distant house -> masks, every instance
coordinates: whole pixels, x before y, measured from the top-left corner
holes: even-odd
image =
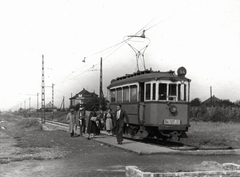
[[[52,106],[52,102],[49,102],[49,103],[45,105],[45,111],[48,112],[56,112],[57,111],[57,107],[53,105]],[[39,109],[42,110],[42,109],[43,108]]]
[[[38,111],[34,108],[29,108],[27,111],[30,113],[36,112]]]
[[[98,97],[98,95],[96,93],[87,91],[84,87],[83,90],[78,93],[74,96],[68,99],[70,99],[70,107],[72,106],[76,106],[77,104],[81,104],[79,105],[84,106],[86,103],[94,98]]]
[[[212,96],[206,100],[201,103],[201,105],[210,106],[215,105],[220,102],[222,101],[222,100],[216,97],[215,96],[214,94],[213,96]]]

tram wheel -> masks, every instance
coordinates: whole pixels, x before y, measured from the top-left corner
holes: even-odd
[[[168,137],[164,136],[162,138],[163,141],[167,141],[168,139]]]

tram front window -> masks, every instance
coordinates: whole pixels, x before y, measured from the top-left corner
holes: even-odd
[[[159,93],[159,100],[166,100],[167,98],[167,84],[161,83],[159,85],[158,95]]]
[[[176,101],[177,91],[177,89],[176,84],[169,84],[169,100]]]
[[[149,83],[150,84],[146,84],[146,100],[150,100],[151,98],[151,84]]]
[[[186,95],[187,97],[186,92],[186,85],[184,84],[179,84],[178,87],[178,100],[181,101],[186,101]]]

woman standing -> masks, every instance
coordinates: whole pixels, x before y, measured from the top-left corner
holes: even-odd
[[[87,131],[88,135],[89,135],[87,139],[91,139],[89,138],[94,137],[95,134],[96,136],[96,131],[97,127],[96,122],[95,122],[97,118],[97,115],[95,111],[92,111],[89,116],[88,123]]]
[[[108,133],[108,135],[112,135],[112,131],[113,125],[112,120],[113,116],[111,112],[111,108],[108,108],[107,111],[106,115],[105,113],[106,126],[106,130]]]

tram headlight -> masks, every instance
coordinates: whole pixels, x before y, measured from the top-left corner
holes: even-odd
[[[173,105],[172,104],[169,108],[169,110],[172,114],[176,114],[177,112],[177,107]]]

